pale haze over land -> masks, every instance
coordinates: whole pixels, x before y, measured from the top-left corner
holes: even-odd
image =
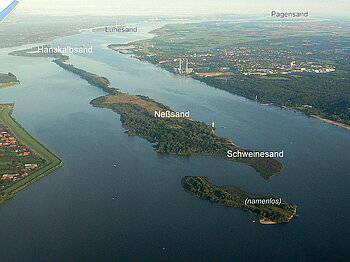
[[[19,9],[24,12],[39,12],[42,14],[80,14],[117,15],[178,15],[211,14],[264,14],[269,15],[272,10],[287,12],[301,12],[308,11],[312,14],[319,15],[336,15],[349,16],[350,12],[350,0],[253,0],[127,0],[123,1],[119,0],[62,0],[58,1],[48,0],[22,0],[21,5]]]

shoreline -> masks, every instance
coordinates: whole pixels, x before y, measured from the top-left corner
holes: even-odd
[[[302,111],[295,108],[290,107],[286,106],[280,106],[272,104],[269,105],[276,106],[277,106],[284,109],[290,110],[292,111],[301,113],[306,116],[318,119],[319,120],[323,121],[329,124],[335,125],[346,129],[349,130],[350,130],[350,125],[349,125],[339,122],[322,117],[314,114],[307,114]]]
[[[259,223],[265,225],[273,225],[278,223],[276,222],[274,222],[270,220],[263,218],[261,219],[259,219]]]
[[[8,48],[20,47],[28,45],[32,45],[42,43],[52,42],[52,41],[63,38],[74,35],[82,33],[80,32],[71,32],[64,35],[55,37],[56,36],[54,36],[39,40],[34,40],[29,42],[23,43],[16,43],[6,46],[0,46],[0,50]]]
[[[334,125],[344,128],[348,130],[350,130],[350,125],[345,124],[332,120],[327,119],[316,115],[309,115],[312,117],[317,119],[328,123]]]
[[[3,88],[9,87],[16,86],[20,84],[20,81],[16,81],[18,82],[12,82],[4,83],[0,84],[0,89]]]

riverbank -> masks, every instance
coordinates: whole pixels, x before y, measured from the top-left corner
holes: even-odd
[[[323,117],[315,115],[310,112],[306,111],[307,108],[303,108],[291,107],[284,106],[277,104],[271,102],[259,101],[260,105],[263,106],[275,106],[303,113],[304,115],[313,117],[328,123],[342,127],[348,130],[350,130],[350,125],[349,125]],[[237,93],[230,92],[227,88],[223,88],[219,85],[223,84],[227,84],[225,83],[217,83],[212,80],[208,77],[202,77],[198,75],[191,75],[188,77],[190,77],[201,82],[206,84],[212,87],[220,89],[228,92],[232,94],[234,94],[245,97],[246,98],[253,101],[256,101],[253,96],[249,95],[249,96],[245,95],[242,93]],[[133,54],[131,51],[127,52],[121,52],[120,48],[116,48],[112,45],[107,46],[112,50],[120,52],[122,54]],[[173,70],[169,67],[160,65],[162,68],[169,72],[173,74],[175,74]],[[158,64],[146,59],[141,59],[136,57],[142,61],[145,61],[150,63],[156,66]],[[133,46],[132,43],[129,43],[128,46],[131,47]]]
[[[341,64],[323,70],[309,68],[295,69],[287,71],[278,69],[288,67],[290,63],[284,59],[276,61],[280,66],[271,71],[270,65],[266,65],[260,60],[259,56],[270,57],[269,53],[264,53],[266,47],[272,52],[281,52],[279,44],[266,46],[266,41],[269,36],[263,41],[250,42],[251,39],[242,40],[237,34],[245,38],[248,34],[241,28],[237,28],[229,41],[222,43],[220,39],[228,37],[227,34],[219,34],[214,41],[211,34],[207,34],[207,28],[198,24],[192,24],[188,29],[188,25],[165,26],[152,32],[156,34],[154,38],[122,44],[109,44],[109,48],[123,54],[129,54],[141,61],[145,61],[170,72],[195,79],[215,88],[226,91],[232,94],[241,96],[264,105],[274,105],[280,107],[290,107],[308,116],[316,115],[323,119],[329,120],[333,124],[343,127],[350,126],[350,100],[349,85],[350,79],[347,64]],[[292,36],[283,40],[286,46],[294,40]],[[196,33],[203,33],[203,37],[198,41]],[[249,63],[242,62],[255,61],[255,66],[251,68]],[[223,25],[214,25],[223,30],[228,29]],[[275,33],[283,33],[284,29],[278,28]],[[252,50],[261,50],[260,55],[255,54]],[[296,47],[297,52],[302,52],[302,48]],[[336,65],[337,61],[332,61],[333,57],[327,57]],[[261,31],[253,33],[260,37]],[[270,39],[271,44],[278,40]],[[318,53],[323,53],[321,46]],[[232,62],[237,60],[243,63]],[[304,59],[305,55],[299,58]]]
[[[285,106],[280,106],[281,108],[289,110],[296,112],[301,112],[310,117],[312,117],[330,124],[338,126],[344,128],[348,130],[350,130],[350,125],[349,125],[332,120],[316,115],[312,114],[308,114],[302,111],[303,110],[298,110],[298,108],[289,107]],[[276,106],[278,105],[270,104],[267,106],[271,105]]]
[[[45,162],[44,165],[37,169],[32,173],[25,177],[11,184],[7,187],[0,191],[0,203],[1,203],[13,197],[14,194],[43,177],[51,173],[58,168],[62,166],[64,162],[57,156],[48,149],[33,137],[12,117],[12,113],[14,108],[14,104],[8,104],[0,106],[0,119],[1,123],[7,127],[14,135],[16,139],[20,141],[36,154],[46,161]]]
[[[79,34],[84,30],[107,24],[115,24],[115,17],[109,16],[98,16],[94,15],[84,16],[77,16],[73,15],[59,16],[47,15],[43,14],[39,15],[35,15],[35,20],[31,15],[18,15],[19,19],[10,19],[1,25],[2,29],[0,32],[0,49],[30,44],[49,42],[62,38]]]
[[[0,88],[2,88],[14,86],[18,85],[21,83],[18,81],[16,82],[12,82],[4,83],[0,83]]]
[[[312,117],[328,123],[338,126],[342,127],[348,130],[350,130],[350,125],[348,125],[338,122],[324,118],[321,117],[316,115],[309,115]]]

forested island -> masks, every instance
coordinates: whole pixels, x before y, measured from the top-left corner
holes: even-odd
[[[22,50],[14,51],[8,54],[13,56],[36,57],[40,57],[53,58],[52,62],[53,62],[62,68],[73,73],[78,75],[85,80],[90,84],[101,88],[108,93],[111,92],[111,87],[110,82],[108,79],[86,71],[75,67],[72,65],[65,63],[69,60],[69,56],[63,54],[59,52],[56,53],[52,52],[43,53],[38,51],[38,47],[33,47],[33,48]],[[51,45],[44,45],[43,47],[51,50]]]
[[[250,193],[242,190],[236,186],[219,186],[212,184],[207,177],[201,177],[187,176],[182,179],[181,183],[186,192],[203,199],[209,200],[211,202],[229,207],[241,208],[257,216],[261,224],[269,224],[286,223],[290,221],[293,217],[297,216],[297,206],[293,204],[282,203],[276,204],[246,204],[247,199],[258,202],[267,202],[277,198],[270,196],[266,196]]]
[[[97,75],[75,67],[73,65],[67,64],[62,61],[62,59],[56,59],[52,62],[56,63],[59,66],[64,69],[80,76],[80,78],[81,78],[85,80],[90,84],[98,87],[109,93],[113,93],[109,79]]]
[[[174,111],[170,108],[146,96],[125,94],[113,89],[114,93],[94,99],[91,104],[96,107],[108,108],[120,114],[123,127],[128,130],[126,134],[133,135],[142,137],[155,144],[154,147],[157,152],[180,155],[192,155],[197,154],[221,156],[225,159],[249,164],[266,179],[268,179],[277,174],[282,170],[283,166],[280,162],[273,158],[246,157],[226,158],[227,150],[238,151],[245,151],[250,152],[251,150],[242,148],[234,144],[229,138],[216,135],[213,128],[202,122],[193,120],[189,118],[157,118],[153,115],[155,111]]]
[[[0,73],[0,88],[5,87],[7,87],[19,84],[20,82],[17,78],[13,73],[9,72],[8,74],[4,74]]]

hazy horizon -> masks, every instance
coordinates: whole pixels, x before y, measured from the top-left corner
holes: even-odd
[[[331,6],[329,0],[311,0],[307,2],[300,0],[295,0],[291,1],[285,0],[218,0],[203,0],[199,1],[189,0],[179,0],[175,1],[169,0],[139,0],[117,1],[109,0],[91,1],[77,0],[73,1],[69,0],[62,0],[57,4],[52,4],[52,0],[19,0],[21,3],[17,11],[19,12],[63,15],[61,14],[74,15],[80,14],[85,15],[89,14],[104,15],[176,15],[208,15],[231,14],[259,14],[268,16],[272,10],[287,12],[303,12],[308,11],[311,16],[327,15],[332,16],[349,16],[350,6],[350,1],[338,0],[332,1]]]

